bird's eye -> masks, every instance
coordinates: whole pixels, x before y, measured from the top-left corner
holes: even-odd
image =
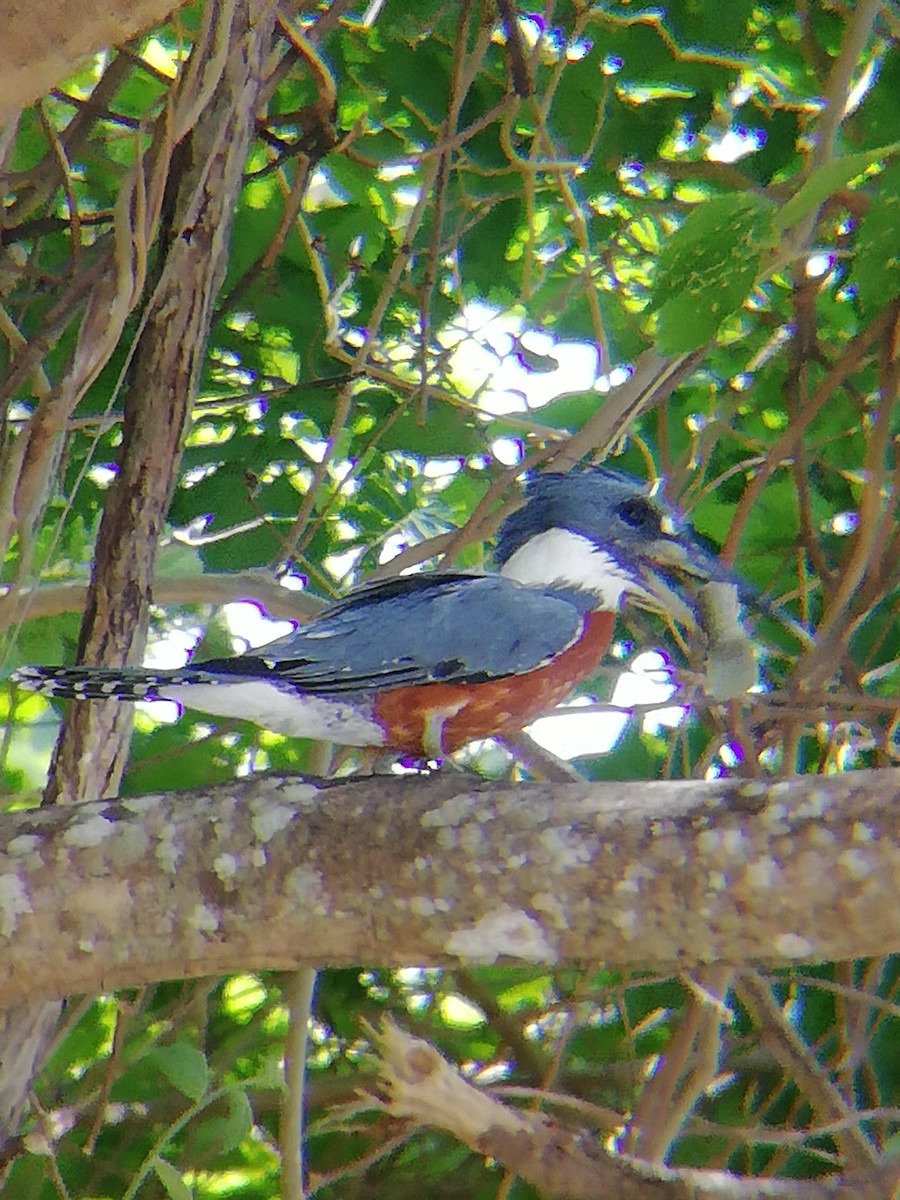
[[[647,534],[658,535],[662,530],[660,513],[648,499],[642,496],[633,496],[622,502],[616,509],[616,513],[624,523]]]

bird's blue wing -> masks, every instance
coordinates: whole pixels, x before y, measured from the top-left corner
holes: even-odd
[[[583,595],[565,590],[525,587],[499,576],[432,574],[404,576],[358,589],[291,634],[257,650],[234,658],[191,664],[191,668],[214,674],[265,677],[289,681],[306,694],[327,694],[361,692],[433,682],[475,682],[527,672],[544,664],[579,639],[588,602]]]

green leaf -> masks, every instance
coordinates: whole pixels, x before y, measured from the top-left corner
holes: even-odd
[[[237,532],[225,538],[205,544],[200,551],[207,571],[238,571],[263,566],[283,555],[285,548],[285,537],[290,527],[289,521],[264,523],[254,528]]]
[[[157,555],[156,566],[156,578],[179,579],[195,579],[202,575],[203,571],[201,559],[197,548],[180,541],[170,541],[161,547]]]
[[[862,174],[874,163],[880,159],[889,157],[900,151],[900,141],[887,146],[844,156],[826,163],[815,171],[801,186],[787,202],[778,209],[774,221],[775,229],[779,232],[785,231],[809,213],[816,211],[825,200],[843,187],[852,179]]]
[[[539,973],[532,976],[523,971],[518,971],[516,984],[499,992],[496,998],[499,1006],[505,1012],[515,1012],[521,1009],[538,1010],[552,1001],[553,993],[553,977],[545,973]]]
[[[171,1164],[157,1155],[153,1165],[155,1173],[162,1184],[168,1196],[173,1200],[191,1200],[194,1194],[192,1189],[184,1181],[182,1174]]]
[[[169,1082],[191,1101],[198,1102],[205,1093],[209,1082],[209,1068],[205,1057],[200,1050],[183,1042],[177,1042],[169,1045],[155,1047],[150,1053],[150,1058]]]
[[[359,393],[355,400],[359,408],[370,411],[382,432],[377,435],[377,444],[380,452],[399,451],[425,458],[459,456],[475,453],[482,448],[481,438],[476,428],[474,415],[439,401],[431,401],[426,406],[419,403],[408,405],[397,416],[398,400],[389,390],[382,388],[370,388]]]
[[[529,419],[540,425],[559,430],[564,429],[574,431],[582,428],[586,421],[596,414],[604,402],[604,397],[597,392],[584,391],[564,394],[529,414]]]
[[[855,285],[860,306],[867,315],[875,313],[900,293],[900,239],[897,234],[900,227],[900,164],[895,164],[872,181],[875,189],[869,209],[860,220],[857,238],[857,249],[851,265],[851,282]]]
[[[253,1116],[251,1107],[245,1091],[242,1087],[235,1085],[226,1090],[212,1111],[205,1111],[203,1121],[197,1124],[193,1134],[196,1149],[205,1157],[210,1154],[226,1154],[235,1149],[249,1134],[253,1125]],[[218,1116],[218,1110],[224,1104],[226,1111],[225,1116]]]
[[[160,724],[148,732],[143,729],[147,718],[138,718],[132,742],[132,753],[122,785],[122,795],[131,795],[166,789],[176,770],[180,785],[186,788],[207,786],[234,778],[243,757],[253,743],[250,738],[210,737],[192,741],[188,732],[193,724],[190,713],[173,724]],[[203,716],[204,722],[209,723],[209,716]]]
[[[762,255],[774,242],[772,228],[774,204],[758,194],[744,192],[709,200],[691,212],[683,224],[663,247],[653,291],[651,308],[659,311],[658,343],[664,352],[683,353],[699,347],[712,339],[723,321],[739,309],[752,289],[758,273]]]
[[[29,663],[64,663],[73,661],[76,650],[81,622],[81,615],[77,612],[63,613],[51,619],[47,618],[28,620],[27,601],[23,606],[23,624],[18,627],[14,651],[6,655],[5,666],[10,669]]]
[[[462,258],[465,265],[464,279],[475,295],[487,298],[497,286],[510,280],[510,265],[505,261],[506,249],[523,222],[524,208],[521,198],[517,196],[494,203],[461,239]]]
[[[334,266],[336,277],[341,278],[348,268],[351,247],[359,238],[359,249],[355,256],[356,261],[368,268],[378,259],[384,245],[387,234],[386,226],[378,219],[376,208],[370,203],[366,205],[348,204],[322,210],[310,218],[310,224],[321,239]]]
[[[900,664],[894,662],[872,673],[871,679],[867,681],[872,692],[877,696],[887,697],[900,695]]]

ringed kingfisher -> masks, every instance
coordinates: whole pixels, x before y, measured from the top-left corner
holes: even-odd
[[[690,623],[693,606],[683,598],[683,585],[732,578],[709,552],[677,535],[671,514],[649,495],[646,486],[619,472],[593,467],[562,474],[538,474],[527,485],[525,503],[501,524],[496,549],[497,575],[437,571],[402,575],[356,588],[287,636],[247,653],[166,670],[92,667],[24,667],[13,678],[45,696],[73,699],[170,700],[213,715],[246,719],[281,734],[440,759],[475,739],[514,733],[561,702],[596,670],[612,638],[617,612],[625,596]]]

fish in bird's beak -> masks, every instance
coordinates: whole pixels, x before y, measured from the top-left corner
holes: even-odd
[[[737,597],[745,592],[742,583],[711,553],[682,534],[676,536],[667,518],[662,533],[645,546],[640,565],[640,592],[635,592],[634,601],[662,615],[668,615],[692,631],[702,626],[700,590],[713,582],[733,586]]]
[[[757,683],[757,666],[753,644],[740,619],[740,600],[750,597],[746,586],[709,551],[682,535],[677,537],[664,528],[663,534],[647,545],[641,568],[641,592],[634,592],[634,601],[640,606],[672,619],[692,633],[702,631],[706,640],[706,693],[719,700],[737,699]]]

